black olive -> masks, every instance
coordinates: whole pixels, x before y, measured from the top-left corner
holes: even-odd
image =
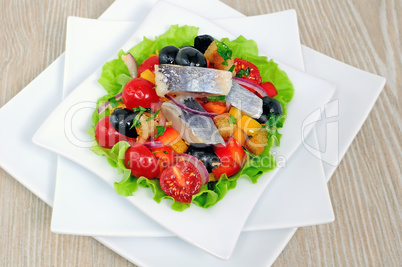
[[[214,40],[214,39],[212,36],[208,35],[199,35],[201,36],[197,36],[194,40],[194,48],[195,48],[201,52],[201,53],[205,53],[205,52],[209,46]]]
[[[207,65],[206,59],[202,53],[196,49],[191,47],[187,47],[180,49],[175,58],[176,64],[184,66],[189,66],[206,67]]]
[[[135,128],[136,127],[132,127],[133,121],[137,113],[129,109],[116,108],[114,111],[110,116],[109,119],[114,129],[123,135],[133,138],[139,137],[138,136],[138,134]]]
[[[203,163],[207,169],[209,173],[211,173],[213,168],[219,166],[220,162],[221,162],[218,157],[215,153],[212,146],[211,145],[192,143],[189,147],[186,153],[195,157]]]
[[[277,115],[281,115],[283,111],[282,106],[277,100],[268,96],[262,98],[263,104],[263,111],[261,116],[257,120],[259,123],[264,124],[266,123],[269,118],[271,113]]]
[[[174,46],[166,46],[159,51],[159,63],[162,64],[175,64],[175,58],[179,50],[180,49]]]

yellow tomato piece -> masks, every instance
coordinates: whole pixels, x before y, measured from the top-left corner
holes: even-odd
[[[140,78],[147,80],[153,84],[155,84],[155,74],[151,71],[148,69],[144,71],[143,71],[140,76]]]
[[[240,121],[240,127],[246,134],[250,136],[254,136],[261,128],[261,124],[259,123],[255,120],[248,116],[244,115],[243,115]]]

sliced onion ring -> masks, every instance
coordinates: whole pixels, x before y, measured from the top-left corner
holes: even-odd
[[[99,115],[100,114],[105,111],[108,106],[110,105],[110,101],[107,101],[101,105],[98,109],[97,111]],[[117,94],[114,98],[117,100],[120,100],[122,97],[122,93]]]
[[[267,92],[260,86],[247,80],[241,78],[235,77],[231,78],[236,81],[239,85],[244,86],[246,86],[254,90],[262,97],[268,96]]]
[[[127,54],[122,56],[122,59],[127,67],[129,71],[131,78],[136,78],[138,73],[138,67],[137,63],[135,59],[132,55],[131,53],[127,53]]]
[[[204,164],[195,157],[191,155],[187,154],[183,153],[185,154],[180,154],[176,156],[176,160],[177,162],[185,160],[193,164],[197,169],[200,173],[201,177],[201,184],[207,184],[209,181],[209,174]]]
[[[168,95],[165,95],[165,97],[172,101],[175,104],[183,110],[199,115],[207,116],[209,117],[213,117],[218,115],[220,114],[216,113],[204,112],[192,109],[179,102],[174,98]]]

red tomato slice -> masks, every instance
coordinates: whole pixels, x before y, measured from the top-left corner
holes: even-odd
[[[155,71],[155,65],[159,65],[159,57],[157,56],[153,56],[143,61],[140,65],[138,69],[138,77],[140,76],[142,72],[148,69],[152,72],[154,73]]]
[[[104,148],[111,149],[114,145],[120,141],[127,141],[127,137],[117,132],[111,124],[109,118],[111,116],[107,116],[98,121],[98,122],[95,129],[95,136],[97,141],[100,146]]]
[[[246,60],[238,58],[235,58],[234,61],[236,76],[250,81],[258,85],[260,85],[262,81],[262,79],[258,67],[252,63]],[[248,75],[244,75],[247,71]]]
[[[229,137],[227,144],[227,147],[230,152],[233,159],[237,164],[241,166],[243,165],[246,158],[246,154],[243,148],[233,137]]]
[[[162,173],[164,169],[168,167],[174,163],[175,161],[175,157],[173,152],[171,148],[167,146],[161,146],[163,147],[156,148],[152,148],[151,150],[154,154],[158,161],[158,162],[160,169],[160,173]]]
[[[122,96],[124,104],[126,105],[126,108],[130,109],[137,108],[141,106],[145,108],[151,108],[151,105],[159,101],[159,97],[157,96],[156,92],[152,83],[144,79],[140,78],[135,78],[125,84]]]
[[[186,203],[190,203],[192,200],[192,196],[196,194],[200,191],[201,183],[201,176],[197,168],[191,163],[187,161],[180,161],[174,165],[165,169],[162,173],[160,179],[160,184],[163,191],[169,196],[173,197],[177,201]]]
[[[124,161],[126,168],[130,169],[133,176],[137,177],[143,176],[149,179],[155,178],[159,175],[160,171],[159,166],[157,159],[153,153],[149,149],[143,145],[135,144],[127,149]]]
[[[240,171],[241,167],[240,165],[233,161],[231,165],[222,166],[222,164],[219,166],[213,169],[212,170],[213,175],[219,179],[220,179],[221,175],[225,173],[228,177],[232,176],[238,172]]]
[[[267,93],[269,97],[273,97],[278,94],[278,93],[274,85],[270,82],[264,82],[266,83],[262,83],[261,86]]]

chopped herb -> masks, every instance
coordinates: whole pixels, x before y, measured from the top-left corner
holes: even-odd
[[[228,120],[229,123],[232,124],[236,124],[237,123],[237,119],[231,114],[229,119]]]
[[[160,111],[160,109],[156,111],[152,116],[145,120],[148,121],[149,121],[153,119],[157,116]]]
[[[139,120],[141,116],[144,112],[150,110],[148,109],[147,109],[141,106],[137,107],[139,108],[133,108],[134,113],[135,112],[139,112],[138,113],[133,120],[132,124],[130,128],[131,130],[133,127],[137,127],[141,126],[141,122],[139,122]]]
[[[207,96],[207,98],[211,101],[221,101],[226,102],[225,95],[221,95],[219,96]]]
[[[281,120],[284,116],[285,115],[277,115],[271,114],[271,115],[265,125],[263,126],[268,133],[270,137],[274,139],[274,145],[279,146],[280,144],[280,140],[282,135],[277,130],[283,126]]]
[[[231,59],[232,57],[232,51],[225,43],[218,41],[216,41],[217,49],[218,54],[222,57],[224,61],[223,60],[222,65],[228,66],[227,60]]]
[[[241,69],[237,72],[236,77],[242,78],[243,76],[248,77],[250,75],[251,69],[249,65],[246,70],[242,69]]]
[[[235,65],[231,65],[233,66],[229,69],[229,72],[233,72],[233,71],[235,67]]]
[[[111,97],[113,98],[109,99],[109,102],[111,106],[113,109],[117,107],[119,104],[117,100],[116,101],[115,97]]]
[[[141,106],[137,107],[139,108],[132,108],[134,112],[144,112],[150,110]]]
[[[169,154],[169,152],[165,150],[155,150],[157,151],[152,151],[152,153],[156,153],[160,152],[165,154]]]
[[[155,138],[159,137],[159,136],[163,135],[166,129],[166,125],[165,127],[161,126],[156,126],[157,134],[156,132]]]

